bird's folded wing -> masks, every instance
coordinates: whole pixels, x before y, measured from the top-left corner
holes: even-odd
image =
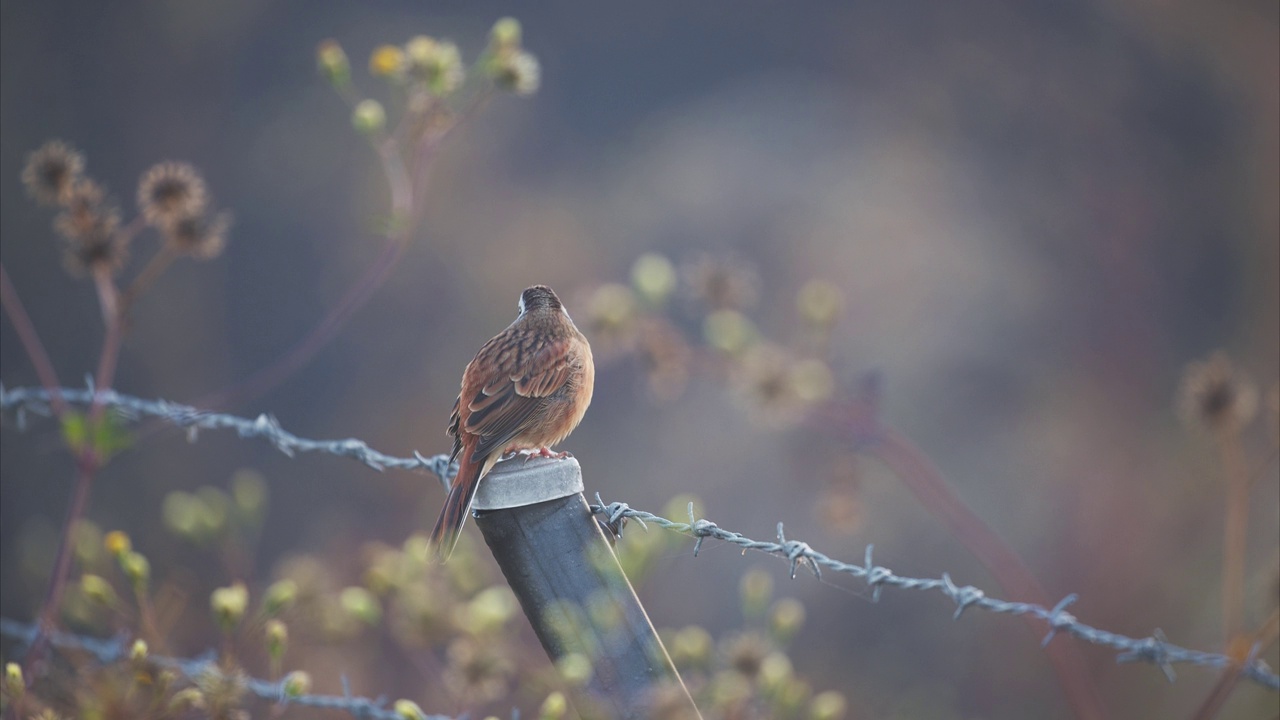
[[[469,414],[466,421],[465,431],[480,437],[472,457],[476,460],[486,457],[518,437],[528,426],[530,421],[546,403],[546,399],[565,384],[573,371],[573,359],[568,352],[569,340],[560,340],[535,347],[522,347],[520,352],[502,354],[498,372],[469,399]]]

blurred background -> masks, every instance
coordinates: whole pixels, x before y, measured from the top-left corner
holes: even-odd
[[[115,387],[130,394],[190,403],[250,375],[302,339],[378,254],[389,195],[375,154],[350,125],[350,110],[315,71],[316,44],[333,37],[349,52],[360,91],[384,101],[389,93],[364,67],[373,48],[423,34],[453,39],[473,59],[496,18],[516,14],[543,73],[534,97],[497,96],[449,137],[431,170],[423,227],[385,285],[303,369],[235,413],[270,413],[304,438],[358,437],[391,454],[447,452],[444,430],[463,367],[481,344],[513,319],[520,289],[537,282],[554,286],[593,342],[592,308],[603,283],[629,284],[639,255],[668,257],[682,279],[665,312],[693,345],[704,342],[695,279],[706,263],[729,263],[751,289],[738,308],[764,338],[797,345],[796,294],[814,279],[836,286],[843,308],[822,352],[838,388],[854,387],[870,372],[882,383],[881,418],[915,440],[977,514],[1018,553],[1053,599],[1079,592],[1073,613],[1094,626],[1141,637],[1160,627],[1174,643],[1221,650],[1222,469],[1212,442],[1178,420],[1175,395],[1185,366],[1223,348],[1265,397],[1280,359],[1280,7],[1273,2],[863,4],[689,3],[311,2],[123,3],[0,1],[0,250],[63,383],[77,387],[96,364],[102,329],[92,284],[64,273],[46,210],[30,202],[19,179],[28,154],[49,139],[65,139],[85,154],[88,170],[131,212],[138,175],[169,158],[194,163],[235,221],[225,254],[209,263],[177,262],[137,304]],[[695,372],[675,391],[656,394],[634,356],[600,350],[595,400],[582,426],[563,447],[581,460],[589,492],[656,512],[683,493],[719,525],[767,540],[777,524],[832,556],[853,562],[874,542],[878,562],[906,575],[951,577],[1001,595],[991,576],[890,473],[808,426],[761,421],[717,374]],[[785,563],[709,543],[695,560],[688,541],[663,547],[637,588],[658,628],[704,627],[717,639],[741,629],[740,577],[758,567],[808,611],[789,658],[814,689],[842,691],[852,717],[1020,718],[1072,716],[1046,655],[1018,620],[972,612],[956,623],[941,597],[888,590],[877,605],[855,580],[788,578]],[[322,559],[341,585],[361,582],[362,547],[397,546],[430,526],[444,497],[435,479],[326,457],[284,458],[267,445],[209,431],[194,444],[173,430],[139,440],[96,479],[88,517],[104,530],[120,529],[191,599],[191,619],[173,632],[171,652],[193,655],[218,643],[203,597],[236,578],[206,549],[178,541],[161,520],[165,496],[258,473],[271,501],[241,577],[255,594],[299,554]],[[6,421],[0,463],[0,615],[27,620],[38,611],[74,474],[54,423],[37,420],[23,433]],[[377,627],[322,654],[290,656],[332,694],[344,673],[356,694],[412,697],[431,713],[467,709],[390,650]],[[1275,606],[1280,529],[1273,408],[1242,435],[1251,467],[1260,467],[1249,524],[1247,624],[1256,627]],[[1218,674],[1187,666],[1171,686],[1152,666],[1116,665],[1109,651],[1081,647],[1109,717],[1190,717]],[[9,321],[0,323],[0,377],[7,388],[38,384]],[[1277,694],[1243,683],[1222,717],[1275,713]]]

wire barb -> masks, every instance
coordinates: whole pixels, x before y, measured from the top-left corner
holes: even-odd
[[[1031,615],[1045,621],[1050,629],[1043,645],[1061,631],[1087,642],[1118,651],[1117,662],[1149,662],[1161,668],[1167,678],[1173,679],[1173,665],[1181,663],[1214,668],[1226,668],[1233,663],[1226,655],[1193,650],[1170,644],[1159,629],[1148,638],[1134,638],[1098,629],[1083,623],[1065,609],[1079,598],[1070,594],[1051,609],[1034,604],[1010,602],[991,597],[975,586],[957,586],[946,572],[938,578],[916,578],[897,575],[887,568],[875,565],[872,559],[873,546],[868,545],[862,565],[854,565],[830,558],[803,542],[786,539],[780,524],[778,528],[778,542],[757,541],[738,533],[726,530],[706,519],[699,519],[692,523],[681,523],[646,512],[625,507],[623,515],[645,520],[662,528],[695,538],[695,555],[706,537],[713,537],[738,546],[744,550],[755,550],[784,558],[791,563],[790,571],[794,578],[799,562],[807,563],[817,574],[822,567],[861,578],[872,591],[872,601],[878,601],[883,586],[920,590],[937,590],[957,604],[956,619],[970,606],[1008,615]],[[1267,688],[1280,691],[1280,679],[1263,660],[1254,658],[1242,667],[1242,672],[1245,677]],[[624,503],[604,504],[597,495],[598,504],[590,506],[592,512],[614,518]]]
[[[345,676],[343,680],[343,696],[309,694],[287,695],[284,679],[275,682],[249,677],[238,680],[250,693],[267,701],[311,707],[346,711],[354,717],[375,720],[403,720],[402,716],[386,706],[387,700],[384,696],[374,699],[352,695]],[[98,662],[104,665],[129,659],[133,639],[123,634],[109,639],[86,636],[58,631],[49,635],[50,641],[55,647],[86,652]],[[222,673],[211,654],[195,658],[183,658],[152,654],[147,656],[147,662],[177,670],[188,680],[193,682],[212,673]],[[34,624],[21,623],[7,618],[0,618],[0,635],[14,639],[24,645],[30,645],[37,635],[38,627]],[[453,720],[447,715],[429,715],[426,720]]]
[[[878,601],[884,586],[925,591],[935,589],[956,603],[955,619],[970,607],[1011,615],[1030,615],[1046,622],[1050,629],[1041,645],[1047,645],[1059,632],[1117,651],[1117,663],[1148,662],[1158,666],[1170,681],[1174,681],[1174,664],[1189,664],[1214,668],[1228,668],[1234,662],[1226,655],[1188,649],[1169,643],[1159,628],[1146,638],[1133,638],[1086,625],[1065,610],[1079,598],[1071,593],[1050,610],[1035,604],[999,600],[972,586],[957,586],[945,572],[940,578],[916,578],[898,575],[872,562],[872,545],[867,545],[863,565],[848,564],[824,555],[802,541],[786,540],[781,523],[778,527],[778,542],[757,541],[696,516],[691,502],[688,506],[689,523],[679,523],[619,502],[605,504],[598,494],[590,512],[605,517],[610,527],[616,526],[620,537],[622,524],[628,518],[637,520],[647,531],[648,523],[695,538],[694,553],[696,557],[706,538],[715,538],[739,546],[743,551],[754,550],[788,559],[793,579],[801,562],[810,568],[819,579],[822,567],[862,579],[872,592],[872,601]],[[395,457],[374,450],[358,439],[320,441],[303,439],[285,431],[275,419],[265,414],[254,420],[200,410],[162,400],[145,400],[108,390],[98,393],[101,403],[131,420],[146,416],[161,418],[185,429],[234,429],[244,438],[257,437],[266,439],[287,456],[295,452],[316,452],[351,457],[376,470],[397,469],[428,471],[444,479],[457,471],[448,455]],[[13,412],[23,427],[29,414],[50,415],[50,395],[42,388],[7,389],[0,385],[0,411]],[[71,643],[98,656],[120,657],[124,650],[121,642],[54,633],[53,643]],[[1240,668],[1244,677],[1273,690],[1280,690],[1280,678],[1262,659],[1251,658]],[[370,718],[397,717],[370,700],[337,698],[323,702],[338,702],[342,705],[314,705],[349,709],[358,705]],[[89,404],[95,396],[91,381],[87,390],[59,389],[66,403]],[[19,638],[33,636],[34,627],[0,619],[0,633]],[[272,693],[278,690],[275,684],[257,680]],[[176,663],[193,663],[197,661],[170,659]]]

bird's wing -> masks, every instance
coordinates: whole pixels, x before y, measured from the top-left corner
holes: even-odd
[[[549,342],[534,341],[510,347],[496,347],[486,355],[486,347],[477,358],[478,367],[494,368],[493,375],[463,384],[469,411],[462,428],[465,432],[478,436],[479,440],[471,457],[477,461],[502,448],[521,434],[538,411],[545,406],[547,398],[563,386],[573,372],[574,359],[569,351],[570,342],[567,338]]]

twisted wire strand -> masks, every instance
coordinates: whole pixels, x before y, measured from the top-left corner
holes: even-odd
[[[1119,663],[1146,662],[1159,666],[1170,681],[1175,679],[1173,667],[1177,663],[1224,669],[1234,662],[1224,654],[1193,650],[1170,643],[1159,629],[1145,638],[1135,638],[1086,625],[1065,610],[1079,598],[1072,593],[1052,608],[990,597],[972,585],[957,586],[947,572],[936,578],[916,578],[899,575],[872,562],[873,545],[867,547],[862,565],[852,564],[831,558],[802,541],[786,539],[781,522],[777,528],[777,541],[760,541],[719,527],[713,521],[696,517],[691,503],[688,523],[671,520],[618,502],[606,504],[597,494],[597,504],[591,506],[593,512],[603,516],[620,535],[623,519],[634,519],[646,527],[648,523],[695,538],[695,556],[707,538],[715,538],[748,549],[788,559],[792,578],[802,566],[820,577],[823,568],[861,578],[871,588],[873,601],[878,600],[884,586],[923,591],[938,591],[956,603],[956,620],[970,607],[1011,615],[1030,615],[1046,622],[1049,629],[1042,646],[1061,632],[1116,651]],[[98,391],[99,402],[132,420],[144,416],[160,418],[189,430],[190,438],[200,429],[234,429],[242,438],[263,438],[290,457],[296,452],[314,452],[351,457],[378,471],[388,468],[430,471],[446,484],[457,467],[449,467],[448,455],[395,457],[373,450],[363,440],[351,439],[318,441],[300,438],[284,430],[274,418],[263,414],[252,420],[220,413],[207,412],[163,400],[145,400],[108,390]],[[13,413],[20,428],[25,427],[26,413],[49,415],[49,394],[42,388],[20,388],[9,390],[0,386],[0,411]],[[1255,647],[1240,671],[1246,678],[1273,690],[1280,690],[1280,676],[1255,654],[1261,649]],[[62,397],[69,403],[84,404],[94,401],[94,388],[61,390]]]
[[[194,442],[200,430],[232,429],[240,438],[263,438],[285,455],[291,457],[300,452],[314,452],[352,458],[379,472],[389,469],[424,470],[442,478],[450,477],[457,469],[449,470],[449,457],[445,454],[427,457],[415,452],[412,457],[395,457],[375,450],[362,440],[352,438],[329,440],[314,440],[301,438],[283,429],[274,416],[262,413],[253,419],[206,411],[161,399],[149,400],[121,394],[111,389],[95,391],[91,378],[86,378],[89,386],[85,389],[64,388],[59,391],[65,401],[71,404],[89,405],[97,394],[100,403],[126,419],[135,420],[144,417],[158,418],[188,431],[188,439]],[[0,386],[0,411],[11,412],[19,429],[25,429],[28,414],[50,415],[50,394],[43,388],[18,388],[10,390]]]
[[[1051,609],[1033,603],[1011,602],[987,596],[984,591],[971,585],[958,586],[946,572],[938,578],[917,578],[898,575],[888,568],[872,563],[873,545],[867,545],[862,565],[849,564],[832,558],[801,541],[786,539],[782,522],[777,524],[777,542],[754,540],[739,533],[723,529],[713,522],[696,516],[691,502],[688,507],[689,522],[678,522],[645,511],[633,509],[623,502],[605,503],[597,493],[597,503],[589,506],[592,512],[603,517],[620,537],[622,519],[634,519],[646,527],[650,524],[695,538],[694,556],[707,538],[714,538],[748,549],[785,558],[789,561],[792,579],[803,566],[820,579],[823,567],[863,579],[871,590],[873,602],[878,602],[884,586],[923,591],[937,590],[956,603],[953,619],[959,619],[967,608],[977,607],[991,612],[1014,615],[1031,615],[1045,621],[1050,627],[1040,646],[1045,647],[1060,631],[1090,643],[1112,648],[1118,652],[1116,659],[1119,663],[1148,662],[1159,666],[1170,682],[1175,680],[1173,665],[1182,663],[1223,669],[1233,663],[1227,655],[1188,649],[1169,643],[1161,629],[1144,638],[1134,638],[1096,628],[1083,623],[1065,610],[1079,598],[1076,594],[1069,594]],[[1274,690],[1280,690],[1280,679],[1264,661],[1251,656],[1241,671],[1249,679]],[[1252,655],[1261,649],[1254,647]]]
[[[351,695],[344,678],[344,695],[288,694],[285,687],[285,679],[274,682],[246,676],[229,676],[220,669],[212,657],[184,658],[150,654],[145,661],[160,667],[171,668],[178,671],[188,680],[193,682],[212,673],[232,679],[258,698],[272,702],[345,711],[356,718],[372,720],[405,720],[406,716],[388,707],[386,697],[372,698]],[[130,659],[132,640],[124,636],[100,638],[59,631],[48,634],[53,645],[61,649],[83,651],[93,656],[96,661],[105,665]],[[39,629],[34,625],[0,617],[0,634],[28,646],[35,640]],[[422,715],[420,720],[455,720],[445,715]]]

